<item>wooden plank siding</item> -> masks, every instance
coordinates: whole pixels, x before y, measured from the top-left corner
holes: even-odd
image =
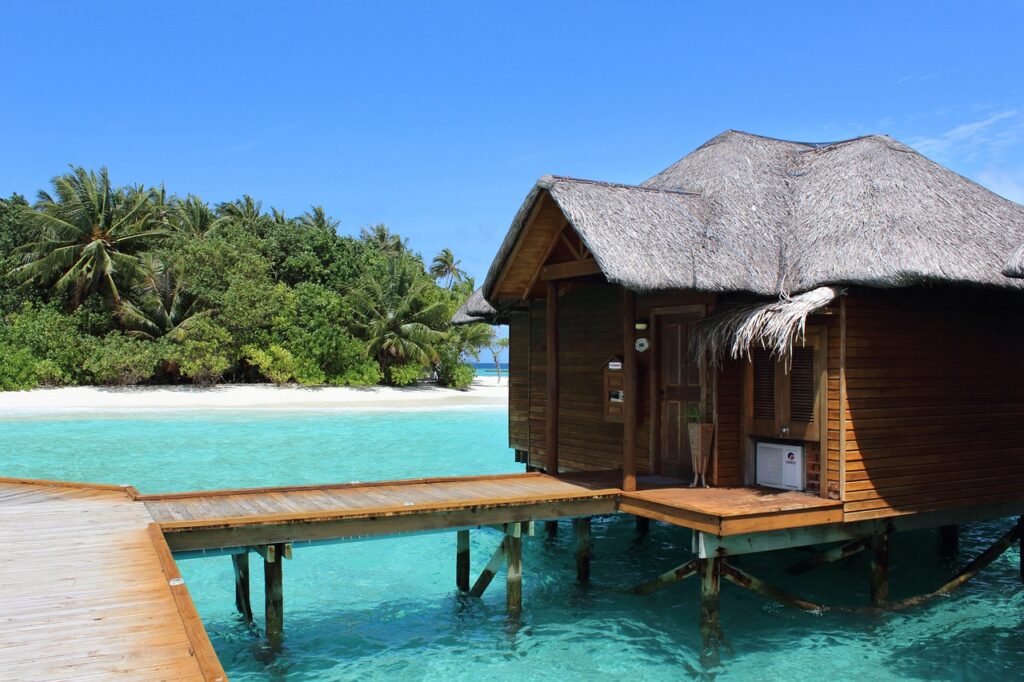
[[[509,448],[516,450],[525,451],[530,449],[530,365],[530,314],[526,312],[515,312],[509,316]]]
[[[970,292],[921,288],[890,291],[855,290],[847,299],[845,465],[845,520],[851,521],[1019,498],[1024,487],[1024,364],[1020,353],[1024,319],[1019,300],[1008,294],[986,291],[984,296],[972,296]],[[830,444],[840,439],[838,412],[829,411]],[[840,456],[830,448],[829,458],[838,468]]]

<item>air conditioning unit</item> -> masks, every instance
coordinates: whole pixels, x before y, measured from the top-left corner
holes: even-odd
[[[755,479],[757,484],[762,486],[792,490],[805,490],[805,482],[804,447],[796,445],[762,442],[756,444],[756,472]]]

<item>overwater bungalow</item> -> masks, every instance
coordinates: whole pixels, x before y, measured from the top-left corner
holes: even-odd
[[[791,142],[728,130],[637,186],[546,175],[537,182],[514,219],[481,288],[460,311],[457,320],[508,324],[510,340],[509,445],[528,468],[567,477],[581,471],[621,488],[618,510],[695,529],[698,558],[665,575],[661,583],[697,573],[704,577],[704,599],[715,601],[720,573],[738,583],[768,588],[728,564],[730,554],[835,541],[848,542],[817,561],[840,559],[867,547],[874,549],[872,599],[878,607],[887,604],[887,540],[894,530],[942,526],[951,542],[960,522],[1019,515],[1024,509],[1024,364],[1024,280],[1024,212],[1024,208],[935,163],[891,137],[874,135],[832,143]],[[1004,548],[1020,536],[1019,524],[995,545]]]

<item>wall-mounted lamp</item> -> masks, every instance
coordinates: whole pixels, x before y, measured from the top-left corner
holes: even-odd
[[[647,320],[639,320],[634,323],[635,330],[643,331],[648,329],[648,324]]]

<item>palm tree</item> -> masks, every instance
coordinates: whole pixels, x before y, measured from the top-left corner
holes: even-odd
[[[447,248],[443,248],[438,255],[434,257],[429,273],[435,280],[445,278],[447,278],[446,288],[451,289],[455,283],[462,281],[466,275],[465,271],[459,268],[460,260],[455,259],[453,252]]]
[[[163,223],[154,213],[150,193],[142,191],[118,191],[111,187],[107,168],[102,168],[98,174],[80,167],[72,167],[72,172],[52,179],[55,196],[41,190],[35,208],[22,207],[21,216],[33,234],[33,241],[25,247],[24,264],[11,271],[10,275],[23,282],[34,282],[58,292],[70,292],[72,305],[76,307],[92,293],[102,291],[116,307],[121,304],[120,283],[127,282],[138,264],[136,254],[154,239],[166,236]]]
[[[438,360],[437,345],[447,337],[444,332],[446,304],[442,301],[428,303],[425,296],[432,284],[412,258],[403,253],[388,260],[385,276],[381,278],[365,276],[351,293],[356,332],[367,341],[367,354],[379,361],[386,383],[391,383],[391,367],[396,364],[414,362],[425,366]]]
[[[173,231],[184,236],[192,238],[201,238],[215,235],[219,229],[226,221],[223,217],[218,218],[208,205],[198,197],[190,194],[182,201],[178,202],[169,217],[169,224]]]
[[[391,232],[385,224],[380,224],[367,228],[361,228],[360,237],[363,241],[370,243],[386,254],[397,255],[404,253],[407,247],[407,240],[400,237],[400,235]]]
[[[252,224],[258,221],[262,216],[262,202],[256,200],[248,194],[244,194],[241,198],[230,202],[226,202],[222,203],[217,206],[217,213],[221,216],[242,225]]]
[[[131,289],[129,298],[124,299],[117,314],[129,336],[149,340],[166,336],[173,340],[179,338],[194,320],[213,313],[209,310],[199,310],[196,299],[190,294],[165,260],[156,255],[146,254],[141,259],[136,286]]]
[[[509,347],[509,339],[506,337],[494,339],[490,345],[489,349],[492,355],[497,375],[497,383],[500,384],[501,378],[500,356],[503,351]]]
[[[340,222],[329,217],[322,206],[311,206],[311,210],[303,214],[299,220],[301,225],[308,228],[316,228],[336,232]],[[363,232],[366,232],[365,227]]]

